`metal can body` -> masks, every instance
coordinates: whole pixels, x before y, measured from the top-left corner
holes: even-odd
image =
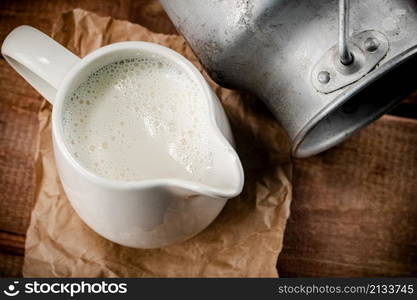
[[[293,143],[293,156],[302,157],[313,155],[327,149],[344,140],[360,128],[370,123],[392,107],[417,87],[417,81],[413,83],[410,73],[417,64],[417,2],[412,0],[352,0],[350,7],[350,32],[353,55],[361,65],[347,74],[332,63],[331,50],[338,42],[338,2],[330,0],[291,0],[287,1],[265,0],[230,0],[224,1],[160,0],[177,29],[181,32],[212,78],[221,85],[251,91],[264,101],[287,132]],[[377,53],[376,48],[384,46],[383,52]]]

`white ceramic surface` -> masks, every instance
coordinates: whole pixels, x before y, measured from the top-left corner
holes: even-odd
[[[156,44],[144,42],[125,42],[113,44],[99,49],[81,59],[38,30],[28,26],[20,26],[13,30],[4,41],[1,51],[7,62],[53,105],[52,122],[52,133],[55,157],[60,177],[66,193],[72,205],[81,218],[95,231],[107,239],[126,246],[142,248],[150,248],[161,247],[186,240],[206,228],[216,217],[229,199],[239,194],[242,190],[244,178],[241,163],[233,147],[233,138],[227,118],[216,96],[198,70],[186,59],[174,51]],[[62,130],[62,106],[65,97],[91,74],[103,65],[129,57],[140,51],[146,51],[166,57],[179,66],[200,84],[209,105],[208,114],[216,136],[225,146],[225,153],[216,153],[216,165],[219,171],[215,180],[223,184],[217,185],[202,184],[173,178],[165,179],[134,181],[116,181],[100,177],[81,166],[68,151]]]

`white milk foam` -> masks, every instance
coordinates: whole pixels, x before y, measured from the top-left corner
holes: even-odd
[[[204,182],[213,165],[213,150],[209,141],[210,127],[206,101],[203,93],[194,80],[178,67],[161,57],[143,54],[137,57],[122,60],[106,65],[88,77],[64,102],[63,129],[69,150],[80,163],[91,171],[105,178],[129,181],[160,178],[174,178]]]

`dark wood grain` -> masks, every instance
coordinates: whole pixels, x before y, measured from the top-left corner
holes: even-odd
[[[417,120],[387,116],[366,128],[346,142],[326,152],[311,158],[295,161],[294,174],[294,194],[291,210],[291,215],[287,225],[284,242],[284,249],[280,255],[278,269],[281,276],[298,277],[364,277],[395,276],[417,276]]]
[[[17,255],[23,255],[24,253],[25,236],[23,235],[19,235],[15,233],[10,233],[2,231],[0,231],[0,245],[2,245],[2,252],[6,254]]]
[[[36,139],[38,124],[37,113],[41,100],[40,96],[20,77],[10,68],[4,60],[0,60],[0,88],[2,92],[0,95],[0,203],[1,207],[0,214],[0,230],[18,234],[25,234],[28,225],[35,192],[34,158],[36,146]]]
[[[0,277],[19,277],[22,275],[21,271],[23,263],[25,236],[14,233],[11,233],[0,231]]]
[[[0,277],[22,277],[23,255],[15,255],[9,254],[2,252],[0,252]]]

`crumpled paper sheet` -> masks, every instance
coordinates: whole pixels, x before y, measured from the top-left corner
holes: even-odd
[[[216,220],[206,229],[195,237],[183,243],[160,249],[147,250],[124,247],[111,242],[98,235],[85,225],[71,207],[65,195],[56,171],[51,140],[51,106],[45,102],[39,114],[40,129],[37,162],[37,197],[26,239],[26,252],[23,271],[24,276],[45,277],[277,277],[276,262],[281,249],[286,221],[288,217],[292,190],[290,180],[292,171],[289,156],[289,147],[286,135],[263,104],[252,95],[222,88],[210,81],[222,102],[231,123],[237,145],[237,151],[242,161],[246,177],[244,190],[240,196],[230,200]],[[182,37],[175,35],[156,34],[141,26],[107,17],[101,17],[89,12],[78,9],[62,15],[53,29],[53,38],[81,57],[102,46],[120,41],[133,40],[149,41],[167,46],[183,54],[201,70],[201,66]]]

